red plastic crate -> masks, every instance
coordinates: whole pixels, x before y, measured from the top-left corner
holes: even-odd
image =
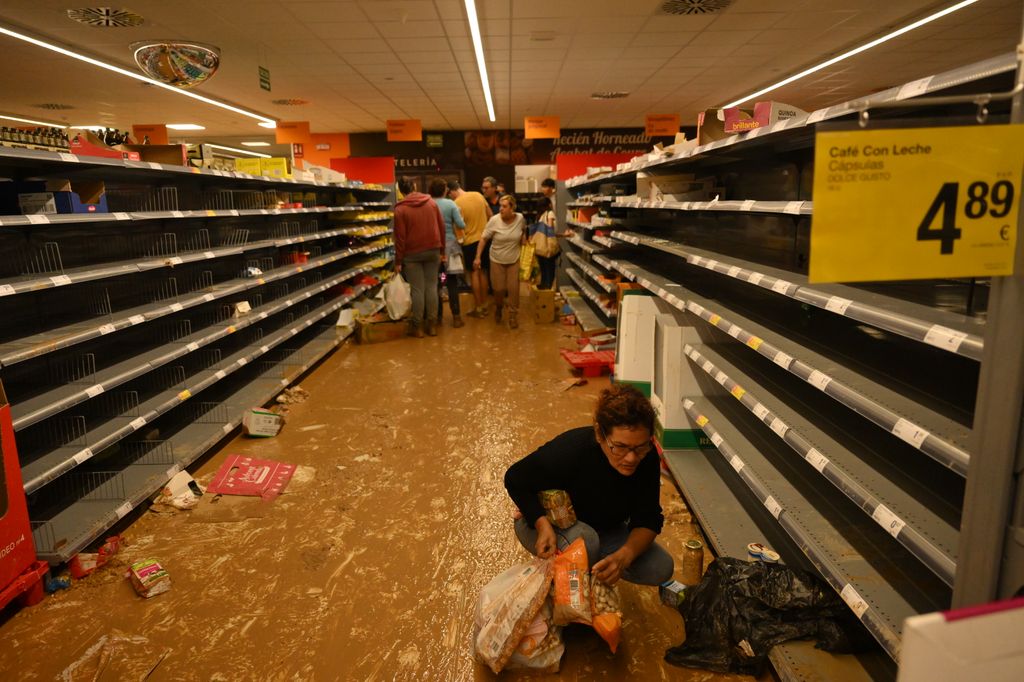
[[[41,561],[35,561],[27,570],[8,584],[0,593],[0,610],[12,602],[20,599],[20,606],[32,606],[40,602],[44,596],[44,587],[43,580],[49,569],[48,563]]]
[[[574,352],[562,348],[561,355],[573,368],[581,370],[584,377],[600,377],[606,367],[610,373],[614,368],[615,356],[614,351]]]

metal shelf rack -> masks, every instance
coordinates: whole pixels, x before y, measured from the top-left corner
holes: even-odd
[[[0,374],[9,395],[22,458],[22,473],[39,556],[54,563],[65,562],[160,488],[172,476],[237,427],[246,408],[262,404],[341,342],[351,332],[334,327],[337,311],[377,287],[392,257],[390,189],[351,183],[331,185],[27,150],[0,149],[0,168],[12,177],[50,176],[104,179],[112,205],[146,209],[70,216],[0,216],[2,246],[15,256],[0,267],[0,311],[10,323],[0,341]],[[290,190],[304,189],[306,201],[338,204],[299,209],[259,208],[287,198]],[[204,206],[199,210],[178,210],[179,195],[185,206]]]
[[[819,657],[847,669],[822,676],[805,663],[817,655],[790,644],[776,647],[771,656],[783,679],[887,679],[895,676],[903,619],[924,613],[1013,593],[1023,583],[1020,540],[1002,539],[1021,493],[1010,472],[1018,446],[1019,412],[1000,409],[994,372],[993,337],[1000,340],[1011,387],[1020,386],[1019,321],[1011,320],[1010,300],[1019,301],[1019,277],[988,281],[896,282],[850,285],[809,283],[804,273],[814,209],[810,177],[817,124],[843,119],[842,128],[870,108],[872,125],[887,127],[957,124],[984,92],[1009,92],[1019,80],[1017,55],[1005,55],[774,125],[673,154],[647,154],[613,172],[567,182],[585,205],[602,205],[616,220],[604,242],[585,236],[569,241],[576,280],[590,263],[621,274],[672,305],[696,332],[679,361],[693,371],[698,387],[680,399],[689,417],[705,434],[706,450],[664,452],[665,460],[718,554],[745,556],[748,541],[766,542],[777,549],[785,562],[815,569],[837,591],[881,648],[868,657]],[[725,190],[726,201],[651,201],[635,195],[638,171],[701,173]],[[999,452],[999,468],[972,454],[990,441]],[[939,91],[966,96],[962,106],[949,98],[902,102]],[[1003,96],[989,119],[1002,124],[1011,114]],[[985,320],[995,315],[1013,331],[999,333]],[[982,557],[975,549],[983,546],[1007,551]],[[610,247],[594,253],[584,248],[592,242]],[[978,476],[995,492],[987,496]],[[999,427],[995,437],[980,429]],[[985,311],[989,299],[999,312]]]

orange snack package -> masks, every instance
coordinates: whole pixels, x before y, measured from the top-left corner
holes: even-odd
[[[615,653],[621,640],[622,628],[622,619],[621,608],[618,593],[614,586],[609,586],[594,577],[591,586],[592,612],[592,626],[599,635],[609,645],[611,652]]]
[[[571,622],[591,624],[590,578],[587,551],[583,540],[579,537],[564,551],[554,557],[554,595],[553,624],[558,625],[565,625]]]

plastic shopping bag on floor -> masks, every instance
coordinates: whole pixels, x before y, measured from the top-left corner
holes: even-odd
[[[554,558],[554,605],[553,622],[557,625],[565,625],[571,622],[577,622],[587,624],[591,624],[590,580],[588,558],[583,538],[578,538]]]
[[[529,627],[504,669],[522,669],[554,674],[559,671],[561,658],[565,649],[561,634],[561,629],[551,623],[552,615],[552,607],[549,599],[545,599],[542,609]]]
[[[622,617],[620,601],[617,589],[613,586],[606,585],[594,576],[591,584],[592,626],[598,634],[609,645],[611,652],[615,653],[621,640],[622,626]]]
[[[495,577],[482,590],[476,607],[472,645],[474,657],[487,665],[496,674],[501,671],[514,653],[542,607],[550,589],[552,568],[549,560],[535,559],[530,562],[513,567]]]
[[[400,274],[396,274],[384,287],[385,302],[389,317],[393,320],[397,320],[402,318],[410,312],[412,303],[411,298],[411,287]]]

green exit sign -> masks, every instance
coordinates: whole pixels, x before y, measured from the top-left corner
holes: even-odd
[[[261,88],[267,91],[271,91],[270,74],[269,70],[263,67],[258,67],[259,77],[259,83]]]
[[[428,134],[425,136],[426,140],[426,146],[429,148],[443,148],[443,134]]]

